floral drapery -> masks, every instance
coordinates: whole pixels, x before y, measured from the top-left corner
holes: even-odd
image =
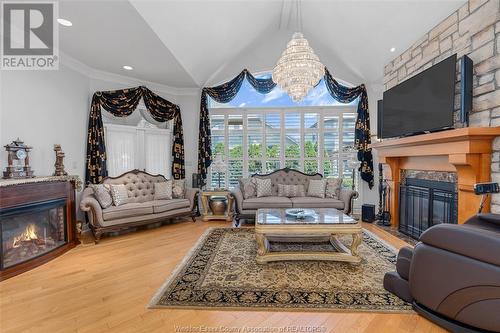
[[[207,102],[207,95],[211,97],[216,101],[220,103],[228,103],[235,97],[241,87],[243,81],[246,77],[249,83],[259,92],[263,94],[269,93],[276,85],[271,79],[260,79],[256,78],[245,69],[240,74],[230,81],[218,86],[209,88],[203,88],[201,97],[200,110],[199,139],[198,166],[198,172],[205,182],[207,175],[207,170],[212,161],[210,123]],[[355,135],[355,146],[358,151],[358,159],[361,163],[359,170],[362,178],[367,182],[371,189],[373,186],[373,160],[371,150],[368,145],[371,143],[367,91],[363,84],[353,88],[346,87],[341,85],[334,79],[325,67],[325,83],[331,96],[340,102],[345,103],[349,103],[359,97]]]
[[[364,180],[368,183],[370,189],[372,188],[374,183],[373,160],[371,148],[368,146],[371,142],[370,125],[368,106],[368,98],[366,89],[364,84],[351,88],[339,84],[331,75],[329,71],[325,68],[325,77],[324,75],[325,84],[331,96],[341,103],[350,103],[359,97],[357,112],[357,117],[355,129],[355,141],[354,145],[358,152],[357,157],[361,163],[359,169],[361,177]]]
[[[106,152],[104,136],[104,131],[101,112],[101,108],[118,117],[128,117],[137,107],[142,97],[146,107],[155,121],[164,122],[174,119],[174,127],[173,131],[174,135],[172,150],[173,163],[172,164],[172,176],[176,179],[185,179],[184,151],[184,146],[182,122],[179,106],[172,103],[164,99],[142,85],[134,88],[110,91],[95,92],[93,96],[90,109],[88,129],[86,183],[99,183],[107,176],[106,159]]]
[[[267,79],[256,78],[245,68],[240,74],[230,81],[215,87],[208,87],[202,89],[200,109],[199,138],[198,165],[198,173],[201,174],[203,181],[205,181],[207,176],[207,170],[212,161],[210,123],[207,102],[207,95],[209,96],[219,103],[228,103],[234,98],[240,89],[244,79],[246,78],[251,85],[260,93],[265,94],[269,93],[276,85],[271,78]]]

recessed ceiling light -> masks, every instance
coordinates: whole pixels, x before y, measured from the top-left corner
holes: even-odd
[[[57,22],[60,24],[64,26],[67,26],[68,27],[73,25],[71,21],[65,19],[59,18],[58,17]]]
[[[131,66],[125,65],[124,64],[123,69],[128,70],[133,70],[133,67]]]
[[[395,52],[396,48],[394,47],[393,46],[390,50],[390,52]]]

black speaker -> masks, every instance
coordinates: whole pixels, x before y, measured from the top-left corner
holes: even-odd
[[[460,67],[461,76],[460,83],[460,99],[461,103],[460,110],[460,121],[469,127],[469,114],[472,109],[473,75],[473,62],[468,56],[464,55],[461,60]]]
[[[371,204],[363,204],[362,207],[362,218],[361,218],[363,222],[367,222],[371,223],[375,221],[375,205]]]
[[[201,188],[203,186],[202,181],[201,175],[196,173],[193,173],[192,176],[192,188]]]
[[[383,100],[378,100],[377,103],[377,138],[380,139],[382,138],[382,123],[383,105]]]

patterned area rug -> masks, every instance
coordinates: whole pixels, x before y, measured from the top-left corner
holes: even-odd
[[[385,290],[382,285],[384,273],[395,269],[396,252],[371,233],[364,231],[363,242],[358,248],[363,259],[360,264],[322,261],[298,261],[276,262],[260,265],[255,262],[256,248],[254,230],[250,228],[211,228],[206,232],[164,284],[150,302],[150,308],[244,309],[251,310],[261,309],[374,311],[381,312],[411,312],[411,306]],[[335,251],[328,242],[300,243],[272,243],[271,251],[295,250],[303,248],[325,251]],[[340,240],[347,245],[351,238],[345,237]]]

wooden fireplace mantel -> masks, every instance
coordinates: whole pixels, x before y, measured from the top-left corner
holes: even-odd
[[[468,218],[476,213],[480,203],[480,197],[474,194],[472,186],[476,183],[490,181],[491,167],[492,139],[500,135],[500,127],[494,127],[480,128],[470,127],[395,139],[388,139],[371,145],[378,155],[379,162],[387,166],[384,170],[384,176],[391,188],[390,201],[391,224],[396,228],[399,224],[399,189],[401,170],[407,169],[433,171],[441,171],[456,172],[458,181],[458,223],[464,223]],[[489,211],[490,203],[488,199],[485,205],[484,211]]]

